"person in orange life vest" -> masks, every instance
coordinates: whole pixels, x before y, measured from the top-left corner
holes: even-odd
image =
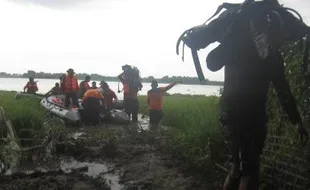
[[[132,68],[128,65],[123,65],[125,66],[122,66],[123,71],[118,77],[122,83],[123,84],[124,96],[124,101],[125,111],[128,115],[130,118],[132,115],[132,120],[133,122],[137,122],[138,120],[138,107],[137,92],[143,88],[142,84],[139,80],[139,84],[136,85],[138,86],[133,86],[131,85],[133,81],[132,77],[130,75],[131,72],[130,72]]]
[[[87,90],[82,99],[82,103],[83,109],[82,114],[83,122],[86,124],[90,124],[95,125],[99,124],[100,120],[100,115],[102,108],[103,103],[105,98],[102,94],[103,93],[101,90],[97,89],[91,89]]]
[[[92,87],[91,85],[90,89],[97,89],[99,87],[96,86],[96,82],[94,80],[92,83]]]
[[[170,90],[173,87],[178,83],[181,83],[179,82],[175,82],[165,87],[158,87],[158,81],[154,80],[153,80],[151,84],[152,89],[147,92],[147,102],[149,109],[149,113],[150,123],[152,127],[154,127],[158,125],[163,116],[163,109],[162,111],[163,105],[163,97],[166,91]]]
[[[113,103],[118,100],[118,99],[114,91],[110,89],[108,84],[104,81],[101,81],[100,85],[103,90],[105,98],[104,104],[106,105],[108,109],[112,109],[113,107]]]
[[[70,99],[72,102],[72,106],[77,107],[79,107],[77,94],[79,90],[79,87],[77,78],[73,69],[69,69],[68,71],[67,69],[67,74],[63,79],[61,83],[61,88],[62,90],[65,94],[65,106],[68,107],[69,107],[70,103]]]
[[[30,77],[29,79],[29,83],[28,81],[27,83],[24,87],[24,93],[25,91],[28,93],[34,94],[38,91],[38,87],[37,84],[34,80],[34,78]],[[26,90],[27,88],[27,91]]]
[[[88,83],[90,80],[90,76],[87,75],[85,78],[85,80],[80,83],[80,97],[81,99],[84,95],[86,91],[90,89],[90,87]]]

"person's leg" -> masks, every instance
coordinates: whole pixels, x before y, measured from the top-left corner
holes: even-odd
[[[265,124],[254,123],[253,126],[246,126],[245,124],[241,130],[241,149],[242,171],[242,175],[239,190],[259,190],[259,182],[260,156],[262,152],[264,145],[266,137],[267,132],[267,128]]]
[[[151,131],[155,130],[156,126],[155,121],[155,110],[149,110],[149,119],[150,129]]]
[[[82,119],[85,124],[90,124],[91,122],[91,109],[90,109],[91,107],[90,102],[88,97],[87,99],[83,101],[83,110]]]
[[[129,117],[130,119],[131,116],[131,112],[130,99],[125,99],[124,102],[125,111]]]
[[[69,107],[70,103],[70,95],[71,94],[67,93],[65,95],[65,107]]]
[[[240,156],[239,158],[240,146],[239,127],[238,125],[230,123],[229,124],[225,123],[226,124],[222,127],[226,130],[227,134],[226,137],[227,143],[231,153],[232,157],[232,166],[225,180],[223,190],[238,190],[240,178]]]
[[[139,108],[138,101],[139,100],[135,99],[133,100],[132,101],[132,121],[134,122],[138,122],[138,112]]]
[[[72,105],[78,107],[79,107],[78,100],[78,98],[77,93],[73,92],[72,94],[71,92]]]

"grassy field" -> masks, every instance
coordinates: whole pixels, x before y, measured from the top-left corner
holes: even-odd
[[[40,105],[38,99],[29,97],[25,97],[17,101],[14,97],[17,92],[0,91],[0,104],[4,109],[6,113],[11,120],[18,136],[21,138],[29,138],[39,134],[44,131],[42,129],[45,111]],[[34,129],[35,133],[31,132],[22,132],[21,129]]]

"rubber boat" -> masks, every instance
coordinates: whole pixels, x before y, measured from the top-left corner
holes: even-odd
[[[43,98],[40,103],[42,107],[43,107],[48,111],[49,111],[67,121],[75,123],[80,123],[81,121],[81,117],[80,115],[79,108],[74,107],[70,108],[66,108],[64,105],[65,95],[61,94],[56,94],[58,95],[53,95]]]
[[[52,95],[48,97],[43,98],[40,103],[45,109],[62,118],[66,121],[69,122],[73,123],[80,124],[82,120],[81,113],[83,110],[82,104],[82,100],[79,100],[79,108],[66,108],[64,105],[65,95],[61,94],[57,95]],[[109,111],[110,112],[100,114],[102,120],[109,123],[114,124],[125,124],[129,123],[130,119],[128,115],[121,109],[113,109]],[[122,108],[123,103],[121,102],[123,101],[117,101],[115,105],[116,108]]]

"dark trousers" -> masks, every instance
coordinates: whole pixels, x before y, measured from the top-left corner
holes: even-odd
[[[163,111],[161,110],[149,110],[149,112],[150,124],[154,125],[158,125],[160,121],[163,117]]]
[[[100,100],[96,98],[88,97],[90,98],[88,98],[84,100],[82,106],[83,104],[82,118],[84,123],[86,124],[90,124],[95,125],[99,124],[100,120],[100,115],[101,111]]]
[[[125,99],[124,102],[125,111],[129,117],[132,117],[132,121],[135,122],[139,121],[138,120],[138,100],[136,99]]]
[[[69,92],[71,93],[66,93],[65,96],[65,106],[68,107],[69,107],[70,103],[70,99],[72,103],[72,106],[76,106],[79,107],[77,93],[75,92]]]
[[[232,156],[234,166],[241,166],[241,171],[242,175],[246,176],[250,176],[255,179],[251,185],[251,189],[258,190],[259,180],[260,156],[264,147],[267,131],[266,121],[258,121],[253,119],[253,121],[249,120],[240,122],[229,122],[222,126],[226,133],[226,137]]]

